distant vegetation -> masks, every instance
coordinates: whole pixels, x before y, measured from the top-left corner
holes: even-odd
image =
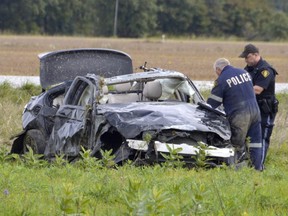
[[[83,1],[77,0],[50,0],[52,1],[40,0],[36,1],[32,0],[2,0],[0,3],[0,32],[4,33],[19,34],[66,35],[94,36],[98,37],[102,36],[109,37],[113,36],[124,37],[141,37],[161,35],[195,37],[230,37],[241,38],[245,40],[262,40],[267,41],[288,39],[288,4],[287,0],[215,0],[183,0],[179,1],[155,0],[87,0]],[[117,7],[117,17],[115,12]],[[118,7],[115,6],[118,1]]]

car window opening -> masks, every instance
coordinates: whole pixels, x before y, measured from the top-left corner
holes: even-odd
[[[108,86],[109,91],[107,95],[108,100],[104,100],[108,103],[128,103],[132,102],[155,101],[179,101],[191,103],[196,103],[195,98],[195,91],[191,87],[188,82],[189,81],[173,78],[167,78],[161,79],[152,80],[145,82],[142,80],[138,82],[136,81],[132,82],[122,83],[111,85]]]
[[[93,89],[90,85],[87,85],[87,86],[82,93],[82,95],[81,95],[79,100],[78,103],[79,106],[84,106],[88,104],[89,104],[89,100],[91,97]]]

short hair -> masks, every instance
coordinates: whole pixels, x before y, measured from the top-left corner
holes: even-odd
[[[223,70],[223,68],[230,64],[229,60],[225,58],[220,58],[216,60],[213,66],[214,71],[216,71],[216,68],[218,68],[222,70]]]

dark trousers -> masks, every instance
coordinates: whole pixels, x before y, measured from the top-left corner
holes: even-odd
[[[274,125],[275,117],[276,117],[276,113],[265,113],[261,112],[261,119],[262,137],[263,151],[263,155],[262,164],[264,164],[266,158],[270,143],[270,137],[271,137]]]
[[[257,170],[263,170],[263,146],[261,138],[261,126],[260,119],[259,110],[250,109],[247,107],[246,109],[239,112],[235,112],[231,115],[228,118],[231,128],[232,135],[231,140],[232,144],[236,151],[236,155],[240,154],[241,155],[243,151],[245,151],[247,144],[248,152],[246,152],[248,155],[253,167]],[[249,140],[245,139],[249,136]]]

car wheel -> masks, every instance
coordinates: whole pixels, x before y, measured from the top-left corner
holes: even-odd
[[[31,148],[35,154],[44,154],[45,148],[45,140],[43,135],[41,131],[36,129],[32,129],[32,130],[27,131],[26,135],[25,135],[23,143],[24,143],[24,153],[28,151],[28,146],[31,147]]]

